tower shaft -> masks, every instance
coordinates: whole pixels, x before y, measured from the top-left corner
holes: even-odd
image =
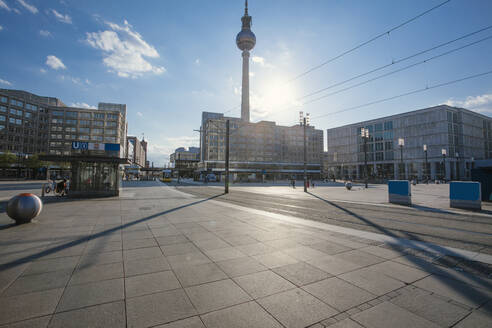
[[[250,54],[248,50],[244,50],[242,53],[243,60],[242,73],[242,91],[241,114],[241,119],[246,122],[250,122],[250,114],[249,91],[249,60]]]

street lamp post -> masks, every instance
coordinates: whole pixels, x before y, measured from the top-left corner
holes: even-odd
[[[307,192],[307,147],[306,142],[307,144],[306,137],[306,126],[309,125],[309,113],[306,113],[306,116],[304,116],[302,111],[300,111],[300,123],[302,127],[303,125],[304,153],[304,170],[303,168],[304,174],[304,192]]]
[[[364,154],[365,172],[365,188],[368,188],[368,173],[367,154],[367,141],[369,137],[369,130],[364,128],[362,128],[361,131],[361,137],[363,138],[364,142]]]
[[[442,153],[443,161],[443,179],[445,183],[446,181],[446,173],[445,160],[447,152],[446,149],[442,149]]]
[[[456,178],[459,182],[460,178],[460,171],[459,173],[460,169],[459,166],[460,161],[459,156],[459,152],[457,152],[455,153],[456,161],[456,167],[455,165],[456,171]]]
[[[403,155],[404,139],[399,137],[398,142],[400,149],[400,169],[401,167],[400,171],[402,171],[404,177],[405,175],[405,169],[403,161]]]
[[[428,185],[429,180],[428,167],[428,160],[427,145],[425,144],[423,145],[423,149],[425,156],[425,168],[424,173],[426,177],[426,182]]]

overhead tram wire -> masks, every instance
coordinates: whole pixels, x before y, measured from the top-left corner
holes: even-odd
[[[487,75],[492,74],[492,70],[490,70],[485,72],[468,76],[458,79],[438,84],[415,90],[390,97],[381,99],[367,103],[351,107],[321,115],[312,117],[310,118],[313,119],[320,118],[345,112],[365,107],[372,105],[377,104],[411,95],[442,87],[450,85],[472,79],[480,77]]]
[[[492,36],[489,36],[448,51],[413,64],[408,65],[402,68],[380,75],[370,79],[333,92],[305,102],[300,105],[291,106],[282,110],[276,112],[276,114],[300,107],[325,98],[357,87],[396,73],[400,72],[425,63],[432,60],[445,56],[473,45],[483,42],[492,38]],[[418,52],[392,62],[391,64],[386,64],[366,72],[336,83],[308,94],[300,97],[294,100],[298,101],[311,96],[344,84],[362,77],[407,60],[458,41],[479,33],[487,30],[492,29],[492,25],[486,27],[467,34],[457,38]]]
[[[426,63],[430,61],[453,53],[476,44],[492,39],[492,35],[487,37],[486,37],[459,47],[434,56],[426,59],[406,66],[398,69],[375,77],[356,84],[350,86],[330,93],[308,101],[301,105],[306,105],[320,100],[339,93],[361,86],[382,78],[404,71],[409,69]]]
[[[403,58],[393,61],[390,64],[386,64],[361,74],[355,76],[343,81],[335,83],[329,86],[312,92],[308,94],[296,99],[297,101],[317,94],[337,86],[339,86],[356,79],[370,74],[391,66],[408,60],[418,56],[429,52],[448,45],[461,40],[482,32],[487,30],[492,29],[492,25],[486,27],[467,34],[449,41],[445,42],[424,50],[418,52]]]
[[[290,83],[318,69],[324,66],[329,63],[334,61],[362,47],[372,42],[377,40],[386,35],[414,21],[432,11],[439,8],[444,5],[450,2],[452,0],[447,0],[415,16],[392,28],[384,32],[379,34],[368,40],[350,49],[345,51],[340,54],[325,61],[318,65],[313,67],[289,80],[287,83]]]

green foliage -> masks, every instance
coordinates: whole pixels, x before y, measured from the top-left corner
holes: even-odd
[[[0,166],[6,167],[4,166],[10,166],[15,163],[17,162],[17,157],[16,155],[9,152],[1,154],[0,155]]]

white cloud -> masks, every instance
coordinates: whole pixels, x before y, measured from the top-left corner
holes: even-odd
[[[444,103],[447,105],[457,107],[461,107],[475,111],[481,113],[492,113],[492,94],[482,94],[484,95],[470,96],[466,97],[466,99],[462,100],[455,100],[451,98]]]
[[[68,24],[72,24],[72,19],[68,14],[64,15],[60,13],[53,9],[51,11],[58,21]]]
[[[34,6],[28,3],[24,0],[17,0],[17,2],[27,10],[33,14],[37,14],[38,13],[38,9]]]
[[[199,66],[201,62],[199,58],[198,58],[196,60],[195,58],[195,63],[198,67]]]
[[[15,8],[12,9],[15,13],[20,15],[21,13],[21,11],[19,9]]]
[[[47,72],[44,68],[40,68],[40,72],[44,74]]]
[[[274,66],[272,64],[268,63],[264,57],[257,56],[253,56],[252,58],[252,62],[255,64],[258,64],[263,67],[269,68],[273,68]]]
[[[5,84],[3,85],[11,86],[12,84],[12,83],[6,80],[0,79],[0,84]]]
[[[249,76],[252,77],[256,76],[255,75],[255,73],[253,72],[249,72]]]
[[[87,33],[86,41],[94,48],[102,50],[104,58],[103,63],[113,72],[117,73],[121,77],[130,77],[134,78],[142,76],[145,73],[161,74],[166,71],[164,67],[153,65],[143,57],[154,58],[159,58],[159,54],[155,48],[147,43],[138,32],[134,31],[132,26],[125,20],[123,25],[119,25],[109,22],[105,23],[110,27],[110,30],[99,32]]]
[[[97,107],[96,106],[92,106],[84,102],[78,102],[74,103],[71,103],[71,107],[81,108],[92,109],[97,109]]]
[[[137,116],[142,117],[143,117],[143,113],[139,112],[137,112]]]
[[[0,24],[0,31],[4,29],[3,28]]]
[[[85,81],[86,84],[88,85],[92,85],[91,81],[90,80],[86,78]]]
[[[10,7],[2,0],[0,0],[0,8],[4,9],[8,11],[11,11]]]
[[[47,65],[53,69],[57,70],[60,69],[66,69],[66,67],[60,59],[53,55],[49,55],[48,57],[47,55],[46,65]]]
[[[51,37],[52,35],[50,31],[44,30],[40,30],[39,33],[41,36],[46,37]]]

